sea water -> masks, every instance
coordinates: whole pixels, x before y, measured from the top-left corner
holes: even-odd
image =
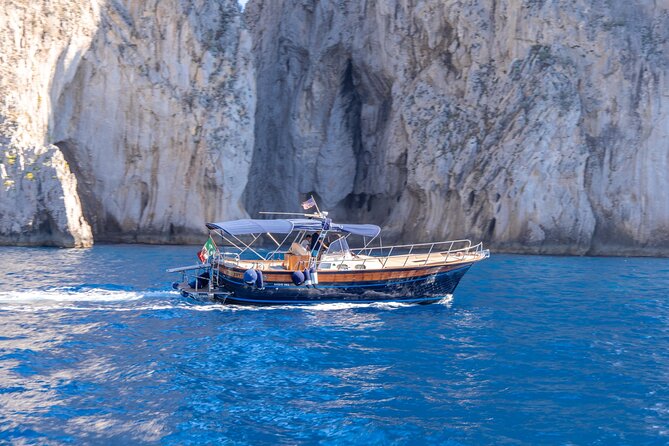
[[[169,287],[175,277],[164,272],[165,268],[194,263],[198,247],[122,246],[102,245],[86,250],[0,248],[0,444],[233,444],[412,444],[467,445],[492,444],[669,444],[669,260],[646,258],[591,258],[494,255],[469,270],[453,296],[433,305],[341,304],[260,308],[229,306],[183,298]]]

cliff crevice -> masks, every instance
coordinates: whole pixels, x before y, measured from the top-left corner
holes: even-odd
[[[669,248],[667,227],[669,219],[664,191],[669,189],[669,178],[659,166],[666,166],[669,140],[668,75],[669,7],[649,1],[636,5],[599,1],[593,2],[533,1],[457,2],[432,0],[385,2],[374,1],[337,3],[256,0],[247,5],[247,16],[254,36],[258,102],[272,105],[259,108],[256,117],[256,147],[245,197],[249,212],[295,202],[311,192],[325,203],[335,217],[382,223],[391,239],[424,240],[446,237],[483,239],[497,250],[557,254],[663,254]],[[351,83],[359,101],[359,117],[341,106],[338,84],[346,67],[351,67]],[[359,130],[359,141],[349,133],[353,116]],[[291,48],[289,55],[277,49],[277,41]],[[291,54],[300,54],[299,64],[292,61]],[[260,193],[256,186],[262,177],[264,184]]]
[[[60,236],[53,240],[54,245],[83,246],[92,244],[91,231],[99,241],[149,242],[185,242],[198,240],[204,232],[202,221],[246,216],[241,200],[252,155],[255,100],[250,36],[243,25],[238,4],[232,0],[214,3],[194,0],[152,1],[148,2],[102,1],[83,3],[71,0],[61,0],[36,5],[11,2],[0,15],[0,40],[3,71],[0,84],[3,100],[0,109],[2,152],[21,161],[11,167],[2,160],[4,188],[0,208],[0,235],[8,242],[18,235],[28,245],[53,238],[45,227],[57,227],[59,232],[70,233],[75,242],[63,242]],[[63,158],[62,176],[48,170],[28,171],[24,162],[47,151]],[[64,194],[45,200],[32,192],[31,184],[59,188]],[[72,221],[39,220],[53,214],[72,216]],[[69,183],[49,185],[59,178]],[[31,183],[15,179],[28,176]]]
[[[0,243],[89,246],[93,239],[114,242],[193,242],[201,239],[204,221],[241,218],[261,210],[290,211],[312,193],[334,218],[382,224],[386,240],[423,241],[445,238],[481,239],[500,251],[560,254],[628,254],[667,255],[669,243],[669,6],[657,2],[468,0],[464,1],[421,0],[324,2],[313,0],[250,0],[243,17],[235,1],[174,0],[138,2],[57,0],[49,2],[9,2],[0,15]]]

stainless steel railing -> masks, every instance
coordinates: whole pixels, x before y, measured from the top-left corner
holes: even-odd
[[[468,256],[488,258],[490,252],[483,249],[482,242],[472,246],[471,240],[462,240],[415,244],[398,245],[387,247],[369,247],[351,250],[352,258],[328,259],[326,254],[319,263],[331,263],[339,270],[352,264],[357,269],[365,269],[370,262],[378,263],[383,270],[391,260],[405,260],[398,266],[405,267],[411,258],[419,266],[424,266],[437,259],[447,262],[458,262],[464,260]]]
[[[384,269],[391,260],[398,267],[406,267],[409,261],[413,260],[413,266],[423,266],[435,261],[446,262],[461,262],[469,256],[476,258],[487,258],[489,254],[488,250],[484,250],[481,242],[475,245],[468,239],[426,243],[373,247],[356,248],[349,251],[352,256],[337,256],[337,253],[324,253],[317,262],[317,267],[326,262],[338,269],[345,269],[351,266],[355,269],[365,269],[372,264],[377,268]],[[215,263],[227,263],[238,264],[243,261],[237,253],[229,252],[222,252],[215,257]],[[274,251],[275,256],[283,254],[289,251]]]

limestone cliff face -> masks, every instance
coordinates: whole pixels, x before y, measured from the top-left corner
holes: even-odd
[[[93,241],[195,242],[206,220],[238,218],[260,210],[290,210],[311,193],[338,218],[383,224],[391,238],[415,241],[446,237],[484,239],[498,249],[523,252],[594,254],[669,254],[669,4],[664,2],[513,0],[409,0],[385,1],[251,0],[246,15],[254,40],[244,27],[236,1],[174,0],[53,0],[49,1],[5,0],[0,10],[0,243],[87,246]]]
[[[0,12],[0,183],[0,244],[40,244],[83,247],[92,245],[93,240],[90,226],[84,217],[77,191],[78,182],[60,150],[49,139],[52,103],[62,90],[62,84],[72,78],[78,62],[90,43],[99,22],[99,11],[95,5],[64,1],[47,2],[3,2]]]
[[[246,195],[249,210],[288,208],[311,192],[337,215],[384,224],[395,238],[417,240],[459,237],[489,240],[496,248],[520,252],[595,254],[669,254],[669,4],[664,2],[468,0],[424,0],[323,2],[315,0],[251,1],[246,10],[254,35],[259,109],[256,116],[255,153]]]
[[[67,86],[55,105],[54,140],[78,170],[85,211],[89,212],[94,231],[102,239],[172,242],[185,241],[202,232],[204,221],[242,217],[246,214],[240,203],[252,155],[255,102],[250,36],[242,29],[240,13],[236,1],[153,0],[145,1],[110,2],[104,6],[99,29],[73,80]]]
[[[37,205],[29,208],[15,204],[31,194],[30,188],[43,189],[54,181],[52,172],[43,169],[26,180],[29,164],[0,160],[5,183],[0,211],[0,243],[17,235],[36,242],[50,238],[41,221],[51,221],[46,216],[33,224],[30,216],[60,212],[68,201],[80,202],[78,220],[101,241],[177,242],[192,241],[202,233],[204,220],[241,217],[246,214],[240,202],[252,156],[255,99],[250,36],[243,28],[237,1],[208,2],[204,0],[103,1],[86,2],[61,0],[53,2],[10,2],[0,14],[0,39],[3,70],[2,82],[3,104],[0,115],[3,120],[1,148],[7,155],[31,159],[45,151],[58,155],[72,182],[62,184],[63,200],[41,198],[45,192],[34,193]]]

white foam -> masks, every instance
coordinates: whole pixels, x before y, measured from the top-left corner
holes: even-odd
[[[394,310],[404,308],[414,307],[417,303],[396,301],[388,302],[350,302],[322,303],[293,305],[289,304],[265,306],[256,306],[216,305],[222,309],[228,309],[232,307],[245,310],[274,310],[297,309],[307,311],[335,311],[365,308],[374,308],[384,310]],[[453,299],[453,295],[448,295],[438,301],[434,302],[434,305],[440,305],[451,306]],[[202,311],[208,311],[203,309]]]
[[[434,303],[438,305],[443,305],[449,307],[451,307],[453,302],[453,296],[454,295],[450,294],[438,301]]]
[[[141,291],[119,290],[91,287],[79,287],[75,288],[53,288],[41,290],[22,290],[0,291],[0,310],[23,312],[59,310],[88,311],[113,311],[118,312],[141,311],[160,311],[173,309],[202,312],[221,311],[260,311],[297,310],[315,312],[339,311],[366,308],[373,308],[381,310],[393,310],[410,307],[417,304],[408,302],[347,302],[260,306],[236,305],[205,301],[196,302],[192,300],[178,297],[179,293],[173,290],[157,291]],[[451,294],[434,304],[450,306],[453,299]],[[89,305],[81,306],[82,303],[99,303],[103,306]],[[132,305],[122,305],[126,302],[132,302]],[[149,302],[141,302],[145,298]],[[162,297],[163,301],[156,301]]]
[[[0,303],[56,302],[95,302],[130,301],[139,299],[147,295],[146,293],[133,291],[119,290],[112,290],[97,288],[74,289],[68,288],[53,288],[44,290],[14,290],[6,292],[0,292]]]
[[[310,311],[334,311],[364,308],[373,308],[389,310],[413,306],[411,303],[391,302],[370,302],[368,303],[330,303],[312,304],[300,306],[294,306]]]

